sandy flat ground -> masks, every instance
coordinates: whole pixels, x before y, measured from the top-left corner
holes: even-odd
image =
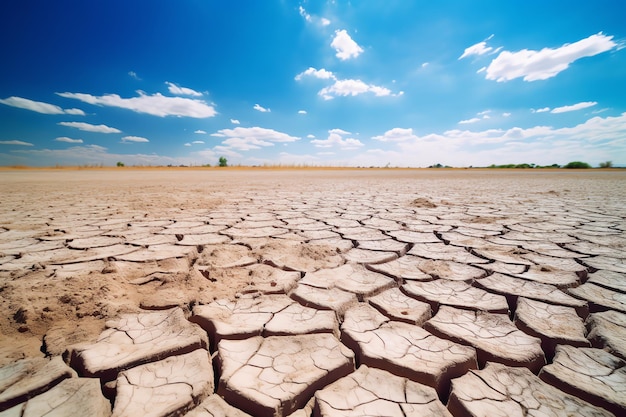
[[[0,170],[0,365],[25,357],[61,354],[68,345],[95,340],[107,321],[122,313],[179,306],[189,311],[194,305],[211,303],[214,299],[233,299],[260,285],[276,285],[275,269],[305,273],[338,266],[364,255],[351,251],[367,228],[386,235],[395,226],[416,230],[418,224],[434,232],[462,231],[468,238],[486,238],[507,231],[552,231],[575,235],[578,225],[587,224],[587,232],[616,237],[611,248],[623,252],[626,226],[626,171],[474,170],[319,169],[121,169],[51,170]]]

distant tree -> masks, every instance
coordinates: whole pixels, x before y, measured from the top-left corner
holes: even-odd
[[[564,166],[564,168],[569,169],[587,169],[592,167],[588,164],[589,163],[578,161],[572,161],[574,162],[570,162]]]
[[[123,162],[119,161],[117,163],[117,167],[124,167],[125,165]]]
[[[601,162],[599,165],[600,168],[612,168],[613,166],[612,161],[604,161],[606,162]]]
[[[227,159],[223,156],[219,158],[219,167],[226,167],[228,166]]]

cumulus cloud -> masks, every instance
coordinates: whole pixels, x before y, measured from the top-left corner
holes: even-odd
[[[194,133],[199,134],[207,134],[207,132],[203,130],[199,130],[201,129],[194,131]]]
[[[10,106],[25,109],[44,114],[62,114],[79,115],[83,116],[85,115],[84,111],[75,108],[67,109],[63,109],[59,106],[43,102],[36,101],[24,98],[12,96],[5,99],[0,99],[0,103]]]
[[[323,140],[317,139],[311,140],[311,142],[315,147],[322,148],[328,148],[337,147],[342,150],[351,150],[358,149],[365,145],[357,139],[351,138],[343,138],[342,136],[350,134],[351,133],[340,129],[329,129],[329,135],[327,139]]]
[[[504,82],[519,78],[529,82],[552,78],[568,68],[570,64],[579,59],[596,55],[615,48],[619,45],[612,40],[614,36],[607,36],[601,32],[571,44],[566,44],[557,48],[544,48],[538,51],[525,49],[516,52],[502,51],[490,64],[486,69],[486,79]]]
[[[493,50],[493,47],[488,47],[486,42],[482,41],[465,49],[463,54],[458,58],[460,60],[468,57],[474,55],[479,55],[477,56],[483,55]]]
[[[56,137],[58,138],[54,139],[55,141],[69,143],[83,143],[83,139],[74,139],[67,137]]]
[[[409,140],[413,140],[417,139],[417,136],[413,134],[413,128],[394,128],[387,131],[382,135],[374,136],[371,138],[382,142],[401,142]]]
[[[323,68],[318,70],[313,67],[309,67],[308,69],[296,75],[295,80],[301,80],[305,76],[310,76],[321,79],[331,79],[336,80],[335,76],[332,72],[327,70]]]
[[[555,114],[568,112],[575,111],[591,107],[597,105],[597,102],[593,101],[595,102],[582,102],[572,105],[565,106],[559,107],[552,109],[551,113],[555,113]]]
[[[307,114],[307,111],[305,110],[300,110],[299,109],[298,114],[303,114],[301,115]]]
[[[336,50],[336,56],[341,60],[345,60],[358,57],[363,51],[363,50],[349,35],[346,30],[335,30],[335,36],[331,42],[330,46]]]
[[[164,96],[159,93],[152,95],[147,95],[143,92],[139,91],[139,97],[123,98],[116,94],[109,94],[101,96],[96,96],[89,94],[64,92],[66,93],[56,93],[62,97],[76,99],[89,104],[101,106],[117,107],[161,117],[170,116],[201,118],[214,117],[217,113],[213,106],[208,104],[203,100],[180,97],[172,97]]]
[[[145,143],[150,141],[147,138],[135,136],[124,136],[126,137],[122,137],[122,143]]]
[[[258,127],[245,128],[241,127],[237,127],[233,129],[222,129],[210,135],[214,137],[226,138],[222,143],[226,148],[244,151],[266,147],[274,146],[275,143],[285,143],[294,142],[300,139],[299,137],[291,136],[285,133],[269,129]]]
[[[28,146],[35,146],[31,143],[17,140],[10,140],[6,141],[0,141],[0,145],[9,145]]]
[[[185,95],[197,97],[201,97],[203,94],[190,88],[182,87],[170,82],[165,82],[166,85],[168,85],[168,90],[171,94],[178,95]]]
[[[81,122],[59,122],[58,125],[76,128],[80,130],[85,131],[100,133],[121,133],[121,130],[107,126],[103,124],[97,125]]]
[[[470,124],[475,123],[481,121],[481,118],[474,117],[474,118],[459,121],[458,124]]]
[[[255,104],[253,108],[258,111],[263,112],[271,112],[271,109],[267,108],[265,108],[259,105],[260,104]]]
[[[317,93],[325,99],[329,100],[337,96],[355,96],[361,94],[370,92],[375,94],[377,96],[386,96],[393,95],[391,91],[387,88],[366,83],[358,79],[357,80],[351,79],[345,79],[343,80],[337,80],[330,86],[324,88]]]
[[[230,121],[232,124],[239,125],[240,123],[240,121],[236,119],[230,119]]]

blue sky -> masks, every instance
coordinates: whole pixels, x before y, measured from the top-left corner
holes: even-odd
[[[124,163],[128,165],[214,165],[222,155],[233,165],[285,164],[422,167],[438,163],[454,166],[480,166],[509,163],[562,164],[579,159],[595,165],[606,160],[626,167],[626,30],[623,1],[471,1],[207,1],[36,1],[24,0],[6,5],[0,23],[0,165],[46,166]]]

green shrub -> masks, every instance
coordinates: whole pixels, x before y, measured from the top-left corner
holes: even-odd
[[[589,163],[578,161],[572,161],[574,162],[570,162],[564,166],[564,168],[569,169],[587,169],[592,167],[588,164]]]
[[[612,168],[613,164],[612,165],[612,161],[604,161],[606,162],[601,162],[599,165],[600,168]]]
[[[219,167],[226,167],[228,166],[227,159],[223,156],[219,158]]]

